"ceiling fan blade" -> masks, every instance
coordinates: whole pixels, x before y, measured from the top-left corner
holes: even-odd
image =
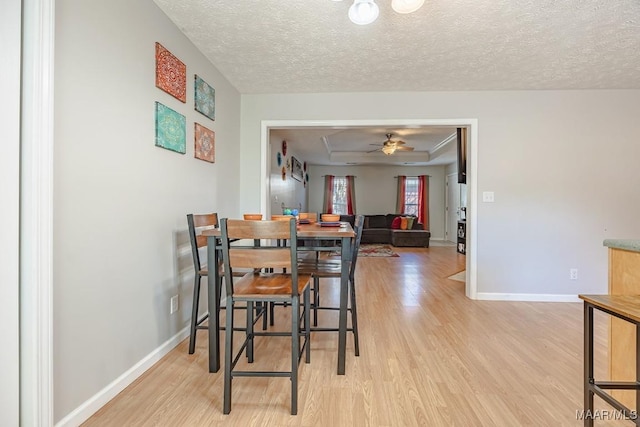
[[[381,151],[381,148],[380,148],[373,150],[365,152],[368,153],[372,153],[377,151]],[[376,144],[372,144],[370,145],[374,145]]]
[[[413,151],[414,149],[414,147],[404,146],[397,146],[396,149],[398,151]]]
[[[403,145],[407,143],[404,141],[399,140],[397,141],[392,141],[394,144],[399,145]]]

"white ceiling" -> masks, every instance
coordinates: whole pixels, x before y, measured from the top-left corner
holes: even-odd
[[[390,0],[377,0],[381,16],[371,25],[359,26],[348,21],[347,12],[352,1],[310,0],[268,0],[254,1],[232,0],[154,0],[241,94],[281,93],[505,90],[586,89],[640,89],[640,0],[430,0],[416,13],[405,15],[395,13],[390,6]],[[362,150],[365,144],[384,141],[386,132],[401,134],[409,130],[379,128],[355,130],[293,130],[282,136],[295,145],[299,139],[317,141],[326,135],[334,151]],[[449,129],[426,130],[423,134],[401,136],[417,150],[430,149],[445,137]]]

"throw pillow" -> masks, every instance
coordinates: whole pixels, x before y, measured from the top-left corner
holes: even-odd
[[[407,217],[407,230],[409,230],[413,229],[413,225],[414,223],[415,217]]]
[[[397,218],[394,218],[391,224],[391,229],[400,229],[401,227],[401,218],[399,217],[395,217]]]
[[[407,217],[401,217],[400,228],[402,230],[407,230],[408,221]]]

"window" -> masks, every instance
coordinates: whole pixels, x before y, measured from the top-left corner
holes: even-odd
[[[348,211],[347,204],[347,181],[346,177],[334,177],[333,182],[332,212],[336,214],[341,214],[346,215]]]
[[[405,183],[404,206],[405,206],[403,214],[408,215],[413,215],[418,216],[419,198],[419,181],[418,177],[407,177]]]

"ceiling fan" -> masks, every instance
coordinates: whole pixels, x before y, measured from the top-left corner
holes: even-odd
[[[382,151],[384,154],[389,155],[393,154],[396,151],[413,151],[415,147],[406,146],[404,141],[398,140],[392,140],[393,133],[387,133],[386,136],[388,140],[384,141],[380,148],[367,152],[369,153],[377,151]],[[379,144],[369,144],[372,145],[381,145]]]

